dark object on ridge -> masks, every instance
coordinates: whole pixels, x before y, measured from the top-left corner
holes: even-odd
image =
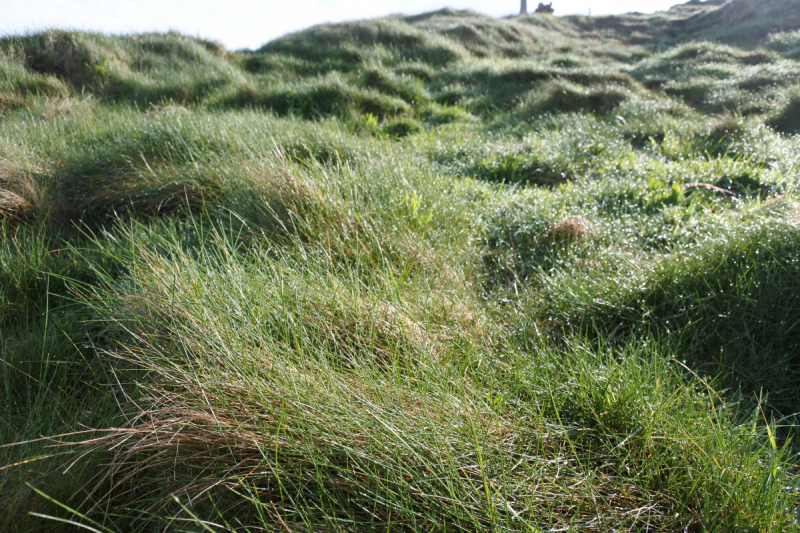
[[[552,2],[548,3],[550,4],[545,5],[544,3],[540,3],[535,11],[535,14],[551,14],[551,16],[554,12],[554,9],[552,7]]]
[[[521,6],[520,15],[527,15],[527,0],[521,0]]]

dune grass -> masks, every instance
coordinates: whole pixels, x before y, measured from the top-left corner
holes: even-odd
[[[651,16],[494,19],[454,10],[310,28],[251,51],[230,52],[215,43],[171,33],[120,36],[54,31],[0,38],[0,528],[4,531],[646,531],[797,531],[800,304],[800,232],[797,32],[786,12],[784,32],[764,32],[785,4],[767,1],[760,15],[733,0],[686,4]]]

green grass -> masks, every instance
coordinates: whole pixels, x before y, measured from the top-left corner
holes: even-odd
[[[308,28],[252,51],[230,52],[215,43],[171,33],[120,36],[54,31],[0,38],[0,528],[4,531],[559,531],[797,531],[800,388],[800,232],[797,26],[784,1],[766,1],[758,13],[745,1],[687,3],[656,15],[494,18],[453,10]]]

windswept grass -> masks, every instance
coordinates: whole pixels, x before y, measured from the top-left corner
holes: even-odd
[[[797,531],[800,304],[800,236],[797,25],[780,1],[763,2],[761,13],[739,0],[687,3],[660,14],[611,17],[519,17],[498,20],[463,10],[317,26],[248,51],[232,53],[217,44],[172,33],[117,36],[55,31],[0,38],[0,528],[4,531],[442,531]]]

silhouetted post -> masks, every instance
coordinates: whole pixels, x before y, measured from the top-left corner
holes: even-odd
[[[527,0],[521,0],[521,6],[520,15],[527,15]]]

